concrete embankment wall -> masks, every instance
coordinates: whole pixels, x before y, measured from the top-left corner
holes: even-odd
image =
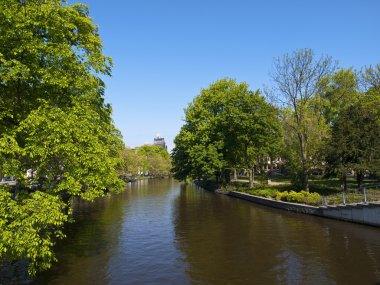
[[[285,210],[324,217],[340,220],[363,224],[380,227],[380,203],[372,202],[365,204],[355,204],[332,206],[322,207],[318,207],[300,204],[285,202],[256,196],[245,193],[233,191],[229,191],[227,195],[239,198],[263,205]]]

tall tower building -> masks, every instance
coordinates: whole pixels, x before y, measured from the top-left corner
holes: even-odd
[[[153,145],[160,146],[166,150],[167,150],[167,146],[163,137],[161,137],[158,133],[157,135],[154,139],[154,141]]]

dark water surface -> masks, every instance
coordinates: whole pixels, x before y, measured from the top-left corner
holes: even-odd
[[[99,200],[95,203],[78,205],[76,212],[76,223],[69,226],[67,230],[67,238],[57,246],[58,263],[50,270],[39,275],[34,284],[67,284],[71,285],[100,284],[380,284],[380,229],[267,208],[241,200],[203,191],[192,185],[182,185],[171,179],[141,181],[131,185],[121,194]]]

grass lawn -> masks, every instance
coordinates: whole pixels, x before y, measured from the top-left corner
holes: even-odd
[[[298,192],[291,184],[290,178],[281,176],[270,178],[270,183],[268,184],[266,179],[258,176],[255,185],[251,190],[248,185],[248,179],[245,177],[239,177],[239,179],[231,182],[229,185],[225,186],[226,190],[233,190],[245,192],[264,197],[285,200],[294,198],[294,202],[301,202],[314,205],[322,205],[322,196],[326,196],[326,200],[328,205],[343,204],[343,197],[339,179],[327,179],[319,177],[312,177],[309,181],[310,194],[318,193],[321,197],[317,195],[312,196],[312,199],[307,198],[308,194],[304,194],[303,198],[299,195],[301,197],[292,197],[298,195],[293,192]],[[350,177],[347,182],[348,184],[348,191],[346,194],[346,203],[360,203],[364,201],[364,196],[362,192],[358,190],[358,186],[354,177]],[[367,201],[380,201],[380,181],[367,179],[363,183],[367,190]],[[287,198],[285,193],[285,198],[282,198],[279,192],[293,193]],[[298,198],[301,201],[297,201]]]

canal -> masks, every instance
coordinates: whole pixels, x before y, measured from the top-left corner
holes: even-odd
[[[68,284],[72,285],[99,284],[380,284],[380,229],[283,211],[264,207],[245,201],[204,191],[193,185],[183,185],[171,179],[159,179],[142,181],[129,185],[123,193],[98,200],[92,204],[83,203],[76,205],[75,212],[76,223],[70,224],[66,230],[67,238],[57,245],[56,250],[59,261],[52,269],[39,275],[33,284]]]

